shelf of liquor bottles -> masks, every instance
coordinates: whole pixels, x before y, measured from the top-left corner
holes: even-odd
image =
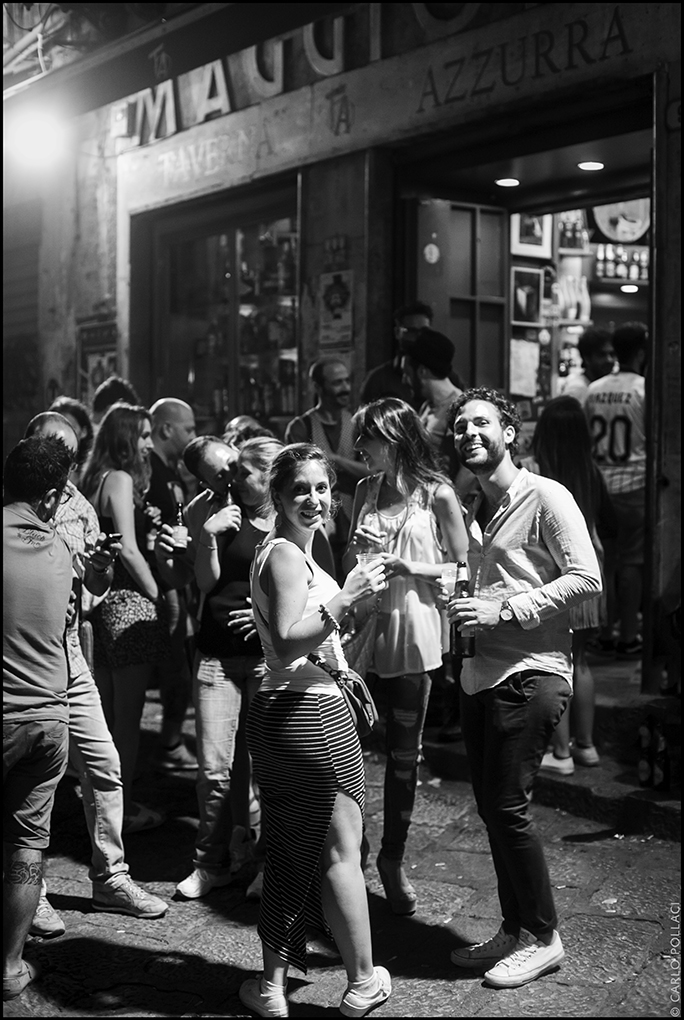
[[[614,244],[593,244],[595,259],[593,270],[592,282],[597,284],[612,283],[622,284],[627,283],[647,283],[649,279],[649,247],[641,245]]]

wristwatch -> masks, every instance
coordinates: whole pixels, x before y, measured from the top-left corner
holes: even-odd
[[[511,622],[514,618],[514,613],[507,599],[501,603],[499,619],[503,622]]]

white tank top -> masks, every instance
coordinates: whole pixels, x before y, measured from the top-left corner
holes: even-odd
[[[276,538],[258,545],[251,569],[251,595],[257,629],[264,653],[266,666],[266,674],[260,690],[308,691],[342,697],[341,693],[334,679],[304,656],[298,658],[289,664],[282,663],[273,649],[269,624],[269,600],[261,585],[261,574],[274,546],[289,541],[283,538]],[[309,557],[303,554],[309,571],[308,596],[303,618],[318,614],[319,605],[328,603],[341,589],[334,579]],[[321,656],[333,669],[344,670],[348,668],[338,633],[335,631],[311,652]]]

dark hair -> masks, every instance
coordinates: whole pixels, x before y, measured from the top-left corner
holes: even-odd
[[[24,501],[35,506],[47,491],[54,488],[60,493],[64,490],[73,461],[72,454],[62,439],[38,434],[22,440],[11,450],[5,462],[3,481],[7,496],[14,500]]]
[[[612,344],[613,339],[611,333],[606,330],[594,327],[589,327],[583,332],[578,341],[578,351],[583,362],[586,363],[587,359],[599,353],[607,343]]]
[[[353,418],[353,426],[358,436],[366,436],[380,441],[391,447],[395,456],[396,487],[406,498],[418,487],[424,488],[449,481],[440,470],[436,452],[430,441],[427,431],[414,409],[399,398],[390,397],[377,400],[359,408]]]
[[[188,443],[183,452],[183,461],[188,471],[201,481],[202,480],[199,473],[200,463],[205,452],[208,446],[215,444],[222,446],[230,445],[222,438],[212,435],[203,435],[195,438]]]
[[[61,394],[53,401],[48,410],[58,412],[64,415],[70,415],[78,424],[81,430],[76,461],[76,466],[80,469],[84,464],[93,446],[94,430],[92,420],[89,412],[85,404],[78,400]]]
[[[94,445],[83,475],[82,490],[86,496],[92,496],[96,491],[102,475],[107,469],[122,470],[132,475],[135,501],[140,504],[149,486],[151,471],[151,465],[141,458],[138,449],[138,443],[145,420],[151,422],[150,413],[145,407],[132,405],[122,402],[116,402],[108,409],[103,418],[94,441]]]
[[[536,425],[532,443],[532,449],[542,475],[560,482],[572,493],[584,516],[589,529],[595,524],[597,507],[600,496],[600,485],[599,470],[593,461],[591,449],[591,438],[584,410],[578,401],[570,396],[559,396],[548,403],[542,412]]]
[[[431,325],[434,315],[433,309],[429,304],[419,301],[414,302],[401,306],[395,310],[393,317],[394,323],[400,323],[405,317],[421,315],[427,318]]]
[[[453,403],[448,414],[448,428],[453,431],[456,418],[465,404],[471,401],[478,400],[489,402],[497,409],[501,423],[504,428],[511,427],[515,430],[515,436],[509,447],[511,454],[516,454],[518,447],[518,438],[523,423],[516,405],[507,399],[501,392],[487,387],[482,386],[467,389]]]
[[[223,437],[223,441],[230,445],[239,447],[248,440],[257,437],[270,437],[275,438],[274,432],[264,426],[256,419],[248,415],[238,415],[229,421],[224,428]]]
[[[97,387],[92,400],[92,408],[94,413],[101,414],[116,402],[123,401],[135,406],[141,404],[139,396],[130,382],[117,375],[112,375],[105,380]]]
[[[276,503],[275,496],[280,494],[302,464],[312,461],[320,462],[327,474],[331,490],[334,488],[337,478],[335,469],[323,450],[313,444],[305,443],[295,443],[284,447],[272,463],[269,476],[269,485],[270,503],[275,509]]]
[[[347,367],[343,359],[339,357],[327,356],[315,360],[311,365],[309,369],[309,378],[316,386],[321,387],[324,381],[324,373],[326,366],[339,364]]]
[[[613,345],[620,365],[627,364],[640,352],[646,349],[648,338],[648,328],[644,323],[637,321],[625,323],[614,331],[612,338]]]

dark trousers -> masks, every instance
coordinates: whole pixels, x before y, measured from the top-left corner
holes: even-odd
[[[568,681],[557,675],[526,671],[513,674],[496,687],[470,695],[461,692],[461,725],[469,761],[473,788],[479,813],[487,828],[498,885],[504,928],[509,933],[517,935],[521,927],[540,937],[551,935],[558,922],[541,842],[529,812],[533,782],[554,729],[567,705],[571,692]]]

